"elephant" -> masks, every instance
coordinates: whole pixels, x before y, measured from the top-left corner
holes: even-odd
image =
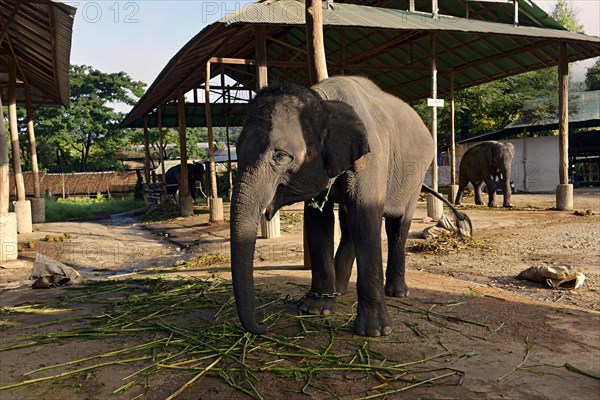
[[[475,194],[475,203],[478,205],[483,205],[482,194],[482,185],[485,181],[489,198],[488,207],[495,207],[496,179],[498,177],[503,193],[503,207],[513,207],[511,200],[512,189],[510,184],[511,166],[515,153],[513,144],[508,142],[486,141],[478,144],[468,149],[464,154],[461,160],[459,170],[459,186],[457,195],[455,200],[455,204],[461,204],[464,190],[469,182],[473,183]]]
[[[354,328],[357,333],[364,336],[389,335],[393,328],[385,303],[385,296],[406,296],[410,292],[405,280],[405,245],[425,174],[435,154],[432,137],[419,116],[409,105],[382,90],[368,79],[359,77],[333,77],[322,81],[311,88],[291,83],[276,83],[263,88],[249,104],[237,146],[238,170],[232,196],[230,228],[231,240],[231,268],[234,294],[239,319],[245,329],[256,334],[266,333],[266,325],[256,321],[253,265],[257,228],[262,215],[270,220],[281,207],[303,201],[308,251],[312,262],[312,287],[300,304],[301,311],[313,314],[329,314],[337,311],[336,297],[347,291],[352,265],[356,257],[358,268],[358,305]],[[334,261],[334,203],[338,203],[344,220],[341,241]],[[382,221],[384,217],[389,246],[385,287],[383,272],[381,237]]]
[[[205,167],[200,163],[193,162],[195,163],[188,163],[188,185],[190,196],[195,200],[197,196],[196,183],[200,182],[203,189],[205,186]],[[179,164],[168,169],[165,174],[167,186],[167,193],[174,196],[177,192],[179,190],[181,165]]]

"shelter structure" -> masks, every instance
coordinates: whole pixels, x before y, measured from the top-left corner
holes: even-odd
[[[0,147],[0,218],[1,239],[0,244],[0,260],[13,259],[17,257],[16,235],[12,233],[14,225],[19,233],[32,232],[32,222],[41,222],[45,221],[44,202],[40,195],[34,126],[32,114],[33,106],[69,104],[69,78],[71,39],[75,8],[57,1],[47,0],[14,1],[9,0],[0,0],[0,109],[3,103],[8,104],[8,113],[14,174],[16,182],[17,201],[15,203],[15,217],[8,213],[9,192],[8,187],[8,148],[4,134],[3,118],[1,118]],[[25,199],[25,191],[21,167],[17,119],[17,108],[19,104],[27,108],[27,125],[35,184],[35,197],[31,202]],[[6,241],[9,236],[14,238],[14,248]]]
[[[433,0],[350,0],[342,2],[323,1],[323,23],[327,65],[330,75],[358,74],[368,77],[385,90],[409,102],[432,98],[432,133],[435,138],[436,110],[442,103],[437,96],[449,96],[451,110],[453,93],[457,90],[525,72],[560,65],[561,93],[565,93],[568,80],[568,62],[600,56],[600,39],[567,31],[531,1],[481,1],[461,0],[442,2]],[[271,80],[290,80],[305,84],[310,82],[306,36],[305,3],[298,0],[267,0],[251,4],[209,25],[193,38],[173,57],[122,123],[123,127],[139,125],[140,121],[170,102],[180,101],[180,121],[185,120],[186,107],[180,94],[209,86],[211,78],[222,72],[248,90],[260,87],[260,77],[266,75]],[[567,102],[562,101],[561,156],[566,159],[566,134]],[[207,102],[205,112],[212,118],[216,115]],[[566,185],[568,176],[561,171],[560,183]],[[434,161],[434,186],[437,180]]]

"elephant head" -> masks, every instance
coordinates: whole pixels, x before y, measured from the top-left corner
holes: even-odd
[[[281,206],[312,199],[325,190],[330,179],[339,175],[350,168],[354,162],[369,152],[364,124],[351,106],[341,102],[322,100],[314,90],[295,84],[276,84],[261,90],[249,105],[240,137],[237,144],[238,174],[233,190],[231,210],[231,261],[233,285],[238,315],[242,324],[248,331],[259,334],[266,332],[265,324],[258,324],[255,318],[255,305],[253,271],[253,260],[256,242],[256,235],[262,212],[269,220]]]
[[[515,153],[513,144],[509,142],[505,142],[489,141],[489,146],[487,149],[487,158],[491,164],[491,169],[495,176],[497,176],[500,182],[503,192],[503,207],[511,207],[511,196],[512,190],[510,186],[511,171],[512,163]],[[487,189],[490,190],[495,190],[495,187]]]
[[[202,163],[196,162],[192,164],[188,164],[188,168],[189,172],[188,171],[190,186],[194,190],[190,189],[191,193],[194,199],[196,198],[196,182],[200,182],[201,187],[203,192],[206,193],[206,179],[205,169]]]

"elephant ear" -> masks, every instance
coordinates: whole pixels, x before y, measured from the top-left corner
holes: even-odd
[[[367,134],[365,126],[353,107],[344,102],[336,101],[324,101],[328,115],[327,120],[326,133],[324,138],[323,149],[325,164],[329,178],[335,177],[350,169],[354,162],[359,159],[370,151],[367,138]]]

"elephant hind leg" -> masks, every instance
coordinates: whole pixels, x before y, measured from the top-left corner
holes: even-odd
[[[459,177],[459,185],[456,197],[454,201],[454,203],[458,205],[462,203],[462,199],[464,191],[469,182],[468,178],[464,175],[461,174]]]
[[[386,274],[385,292],[387,296],[396,297],[404,297],[409,295],[409,288],[406,283],[405,274],[405,256],[406,254],[405,247],[411,224],[411,220],[414,210],[416,202],[413,202],[407,209],[404,215],[400,217],[385,217],[385,224],[386,232],[388,239],[388,260]]]

